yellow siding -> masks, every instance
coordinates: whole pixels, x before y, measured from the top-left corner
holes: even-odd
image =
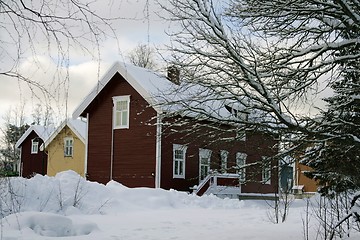
[[[309,171],[313,170],[309,167],[304,165],[297,162],[296,162],[297,180],[297,185],[303,185],[304,187],[304,192],[316,192],[317,190],[318,185],[317,181],[316,181],[305,176],[304,173],[305,171]]]
[[[67,125],[61,131],[47,147],[46,149],[48,153],[48,158],[47,173],[49,176],[53,176],[62,171],[68,170],[72,170],[78,173],[79,175],[84,176],[85,147],[85,145],[71,130]],[[64,137],[73,137],[73,153],[72,157],[64,157]]]

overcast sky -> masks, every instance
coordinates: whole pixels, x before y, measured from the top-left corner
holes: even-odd
[[[95,85],[104,72],[116,61],[127,61],[126,55],[140,43],[149,44],[151,47],[164,49],[164,44],[169,43],[169,37],[165,34],[169,29],[169,24],[159,17],[163,13],[155,0],[148,0],[149,6],[145,5],[147,0],[124,0],[110,1],[104,1],[97,1],[96,11],[103,16],[119,17],[119,19],[111,23],[114,30],[115,28],[117,40],[110,38],[100,42],[101,60],[99,61],[92,56],[80,51],[71,50],[69,68],[59,67],[52,54],[44,54],[40,51],[36,52],[36,61],[34,61],[34,55],[32,51],[28,51],[23,55],[18,64],[20,72],[25,73],[29,77],[43,83],[49,91],[53,94],[57,101],[52,103],[55,113],[56,121],[60,121],[64,119],[66,115],[71,116],[73,110],[83,99]],[[47,101],[40,92],[21,81],[11,78],[0,77],[1,86],[0,87],[0,122],[3,126],[5,113],[10,109],[15,109],[25,105],[25,116],[30,117],[35,106],[39,103],[44,105]],[[42,39],[38,39],[36,42],[37,47],[43,45],[45,50],[47,42],[42,43]],[[1,62],[2,68],[6,67],[7,62],[3,59]],[[68,72],[69,81],[64,84],[62,82],[66,77]],[[67,88],[69,94],[67,99],[64,92]],[[14,46],[9,51],[16,52],[17,48]],[[29,124],[32,119],[28,117],[27,121]],[[57,89],[60,84],[62,89]],[[95,46],[88,45],[90,48]]]
[[[53,96],[50,103],[54,112],[55,124],[71,116],[73,111],[96,84],[96,83],[115,61],[127,62],[126,55],[139,44],[148,44],[152,48],[164,49],[166,44],[170,44],[170,38],[166,33],[174,31],[176,24],[167,22],[163,19],[166,13],[158,5],[159,1],[166,5],[168,0],[98,0],[93,7],[98,15],[120,19],[111,22],[117,39],[109,37],[100,41],[98,45],[87,42],[82,43],[94,56],[83,51],[79,51],[77,47],[70,48],[68,67],[64,67],[62,63],[58,63],[57,50],[53,45],[49,46],[47,41],[43,39],[39,33],[34,30],[30,39],[37,48],[35,49],[26,49],[29,39],[20,39],[22,56],[12,61],[8,61],[20,48],[15,44],[6,45],[4,31],[0,35],[0,43],[7,46],[0,46],[0,72],[10,68],[12,63],[16,60],[19,72],[20,72],[44,85]],[[49,105],[49,100],[44,97],[41,92],[32,86],[13,78],[6,78],[0,75],[0,126],[3,127],[5,114],[11,109],[17,109],[23,105],[25,110],[26,122],[30,124],[34,120],[30,117],[38,103],[44,106]],[[7,28],[5,32],[18,31],[20,29]],[[96,46],[99,46],[101,54],[96,56]],[[82,26],[80,25],[74,27],[78,34]],[[306,109],[298,108],[298,112],[305,113]],[[66,47],[66,40],[61,43]],[[5,24],[0,21],[0,27]],[[157,60],[161,64],[161,59]],[[29,3],[34,1],[25,1]]]

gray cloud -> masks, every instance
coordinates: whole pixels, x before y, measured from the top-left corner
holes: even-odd
[[[159,7],[156,2],[151,0],[145,1],[122,0],[120,1],[95,1],[93,6],[97,14],[104,16],[119,18],[115,21],[112,21],[112,26],[115,30],[116,39],[111,38],[111,32],[108,38],[102,41],[99,46],[100,52],[100,56],[96,55],[97,46],[92,42],[82,42],[83,46],[95,55],[91,56],[73,45],[69,46],[70,51],[69,62],[57,62],[62,56],[58,56],[59,50],[54,44],[50,44],[40,35],[36,40],[36,32],[32,34],[35,51],[28,49],[24,50],[17,64],[18,71],[22,73],[34,81],[44,86],[52,95],[52,99],[46,99],[40,90],[35,88],[31,89],[24,81],[0,76],[0,115],[4,114],[11,106],[15,106],[25,102],[26,113],[30,113],[36,104],[50,104],[54,108],[54,112],[63,118],[71,114],[73,110],[84,98],[111,64],[115,61],[126,61],[126,54],[139,43],[148,43],[152,46],[160,46],[169,41],[165,31],[167,27],[164,21],[158,15],[160,11]],[[12,59],[16,59],[17,46],[12,46],[6,54],[13,55]],[[9,69],[13,67],[13,63],[1,60],[2,69]],[[75,31],[82,30],[78,26]],[[148,8],[144,3],[149,2]],[[25,49],[24,45],[20,48]],[[65,67],[68,63],[69,68]],[[4,40],[1,36],[0,40]]]

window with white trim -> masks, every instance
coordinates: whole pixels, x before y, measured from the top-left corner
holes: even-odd
[[[185,178],[185,166],[186,154],[187,146],[182,145],[178,144],[173,144],[173,178]]]
[[[73,155],[73,138],[71,137],[66,137],[68,138],[64,138],[64,156],[67,157],[72,157]]]
[[[36,154],[38,153],[39,145],[39,140],[35,138],[36,139],[32,139],[31,142],[31,154]]]
[[[267,184],[271,184],[271,162],[266,156],[262,156],[262,183]]]
[[[244,183],[246,180],[246,167],[245,169],[247,155],[246,153],[238,152],[236,154],[236,162],[237,174],[239,174],[239,179],[240,183]]]
[[[212,151],[208,149],[199,149],[199,180],[203,180],[209,173],[210,169],[210,160]]]
[[[228,156],[229,152],[225,150],[221,150],[220,152],[221,166],[221,172],[226,173],[227,171],[227,166]]]
[[[119,96],[113,97],[113,127],[114,129],[118,129],[129,128],[129,124],[130,104],[130,96],[128,95],[126,96]]]

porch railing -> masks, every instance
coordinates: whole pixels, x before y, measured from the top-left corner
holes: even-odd
[[[239,189],[239,194],[241,191],[241,186],[239,183],[239,175],[237,174],[225,173],[221,173],[213,172],[206,176],[200,183],[197,187],[195,187],[193,192],[197,195],[201,196],[202,195],[212,190],[216,191],[217,187],[221,187],[221,189],[224,189],[224,187],[238,187]]]

